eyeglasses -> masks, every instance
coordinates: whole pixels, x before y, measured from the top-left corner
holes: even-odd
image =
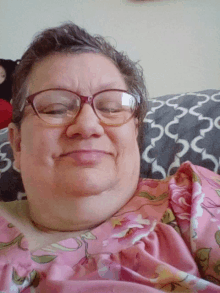
[[[113,89],[101,91],[92,96],[84,97],[86,96],[81,96],[69,90],[57,88],[49,89],[38,92],[29,96],[26,100],[31,106],[40,119],[53,126],[59,126],[66,125],[74,121],[85,103],[90,104],[94,112],[103,124],[108,125],[119,126],[128,122],[134,115],[138,107],[139,101],[135,96],[123,90]]]

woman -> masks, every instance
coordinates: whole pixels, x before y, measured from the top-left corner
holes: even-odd
[[[9,127],[9,136],[15,158],[14,167],[20,171],[27,196],[27,201],[1,203],[1,210],[0,291],[7,292],[154,292],[162,291],[195,292],[218,292],[218,244],[210,246],[213,240],[205,238],[203,233],[210,219],[210,213],[205,213],[202,207],[204,196],[201,183],[206,183],[212,202],[219,198],[211,187],[219,184],[219,177],[212,179],[213,173],[186,163],[179,170],[175,176],[164,181],[139,180],[140,158],[138,145],[141,123],[146,113],[146,91],[141,70],[123,54],[118,52],[101,37],[94,37],[72,23],[60,27],[47,30],[37,36],[24,55],[16,71],[13,92],[13,122]],[[217,213],[211,212],[215,220],[209,230],[212,236],[216,234],[218,239],[218,220]],[[205,222],[201,226],[201,214]]]

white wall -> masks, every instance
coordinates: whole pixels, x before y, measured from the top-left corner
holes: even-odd
[[[77,24],[84,27],[91,33],[100,34],[108,37],[113,44],[117,43],[117,48],[125,51],[135,60],[139,60],[144,69],[147,84],[151,98],[161,95],[214,88],[220,88],[220,0],[150,0],[146,1],[114,0],[0,0],[0,58],[9,59],[19,59],[35,33],[49,26],[56,26],[67,20],[72,20]]]

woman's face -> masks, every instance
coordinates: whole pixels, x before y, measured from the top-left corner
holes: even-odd
[[[0,65],[0,84],[1,84],[5,81],[6,77],[6,72],[3,66]]]
[[[27,194],[45,197],[56,196],[70,196],[74,194],[78,194],[86,196],[93,195],[118,187],[122,188],[138,178],[140,160],[137,142],[137,119],[132,119],[124,125],[117,127],[102,125],[90,105],[84,104],[83,108],[73,123],[65,126],[51,126],[39,119],[30,105],[25,108],[25,116],[22,122],[20,132],[14,132],[13,141],[15,160],[15,166],[20,169],[23,181]],[[35,65],[32,70],[28,80],[29,95],[45,89],[58,88],[68,89],[84,96],[89,96],[106,89],[117,89],[128,90],[125,81],[118,69],[109,59],[99,54],[89,53],[70,55],[57,54],[50,56]]]

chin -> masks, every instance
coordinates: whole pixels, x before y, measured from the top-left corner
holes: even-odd
[[[64,192],[69,195],[90,196],[94,195],[98,195],[110,189],[114,188],[114,185],[117,185],[119,180],[117,178],[116,174],[112,174],[109,172],[103,172],[103,170],[84,169],[74,174],[69,173],[65,176],[61,176],[63,177],[62,181],[57,181],[56,186],[62,193]]]

